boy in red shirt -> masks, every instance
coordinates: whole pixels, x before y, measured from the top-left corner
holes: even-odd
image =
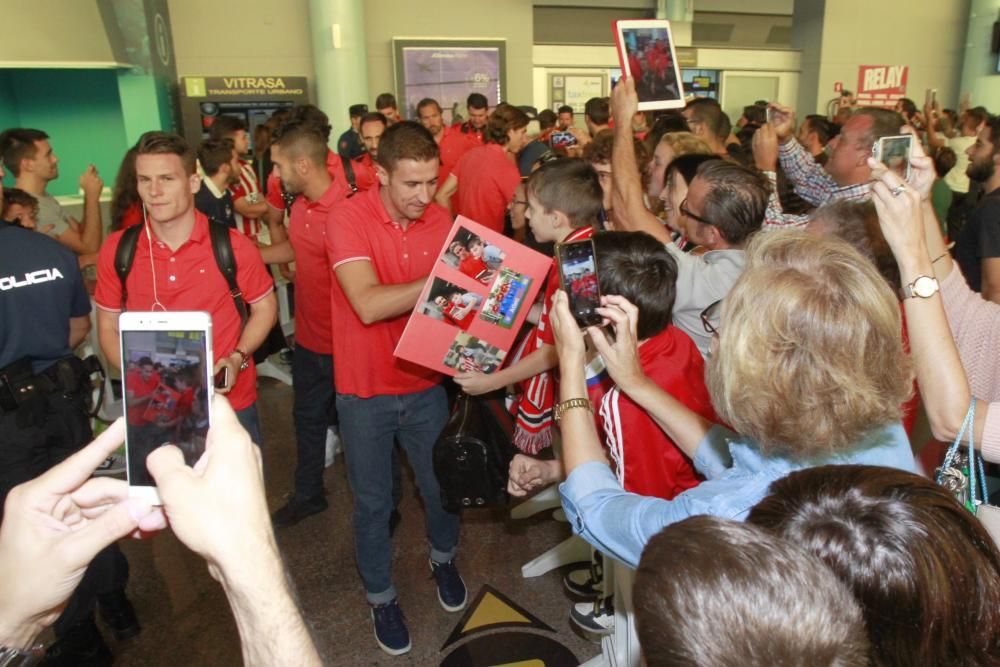
[[[648,234],[634,232],[604,232],[594,236],[597,275],[602,294],[621,295],[636,305],[639,315],[636,335],[639,339],[639,363],[645,373],[659,386],[704,418],[717,420],[705,382],[703,358],[691,338],[671,324],[677,272],[676,262],[662,244]],[[619,479],[628,491],[669,499],[701,482],[690,460],[647,413],[613,385],[602,397],[591,396],[598,408],[598,425]],[[522,495],[562,479],[562,469],[559,461],[541,461],[517,454],[510,466],[510,489],[513,495]],[[597,601],[577,604],[571,614],[572,620],[585,630],[604,634],[610,632],[614,615],[611,599],[607,597]],[[601,582],[592,581],[579,586],[592,588]]]
[[[515,363],[492,374],[461,372],[454,379],[469,395],[478,395],[527,380],[519,407],[518,421],[515,442],[522,451],[536,453],[551,443],[551,418],[554,393],[550,371],[559,363],[547,317],[552,297],[559,286],[558,270],[554,261],[547,280],[541,315],[536,328],[522,347],[522,355]],[[564,159],[547,163],[532,174],[527,186],[528,207],[526,215],[535,238],[541,243],[549,242],[564,243],[591,237],[602,207],[603,194],[597,173],[590,164],[578,159]]]

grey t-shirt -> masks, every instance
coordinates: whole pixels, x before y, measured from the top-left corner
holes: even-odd
[[[699,256],[693,256],[680,250],[672,243],[666,247],[678,263],[678,272],[675,303],[673,310],[673,323],[690,336],[703,356],[708,356],[712,336],[705,329],[700,316],[706,308],[726,296],[745,267],[745,251],[741,249],[714,250]],[[715,327],[719,324],[716,316]]]
[[[54,226],[46,232],[49,236],[57,237],[63,234],[69,227],[69,220],[71,217],[63,208],[56,199],[47,193],[45,193],[36,197],[39,207],[38,220],[38,230],[44,230],[49,224]]]

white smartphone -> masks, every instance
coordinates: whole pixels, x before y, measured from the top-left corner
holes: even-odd
[[[887,168],[893,171],[903,180],[907,180],[911,174],[910,160],[913,137],[909,134],[881,138],[873,145],[872,154],[875,159],[882,162]]]
[[[211,316],[204,312],[130,312],[121,313],[119,320],[120,344],[124,394],[127,472],[130,496],[142,498],[153,504],[161,504],[154,481],[146,468],[146,458],[152,450],[168,442],[180,448],[188,465],[193,465],[202,455],[211,418],[211,403],[214,390]]]

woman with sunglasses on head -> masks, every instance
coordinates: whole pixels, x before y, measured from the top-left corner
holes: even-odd
[[[565,296],[558,294],[552,319],[562,376],[559,406],[567,480],[561,486],[563,506],[575,531],[597,548],[634,567],[648,539],[665,526],[693,515],[710,514],[741,521],[773,482],[792,471],[823,464],[858,463],[915,471],[911,448],[900,424],[900,405],[909,394],[911,372],[901,341],[901,319],[894,295],[869,262],[842,241],[791,231],[758,235],[748,244],[746,269],[721,304],[709,307],[721,309],[720,325],[713,324],[709,313],[704,319],[714,341],[705,373],[715,412],[734,430],[708,422],[647,381],[636,360],[636,307],[618,296],[605,296],[600,311],[614,331],[613,339],[597,326],[586,330],[619,388],[644,409],[692,460],[706,481],[669,501],[626,493],[608,466],[589,411],[584,376],[584,337],[568,309]]]

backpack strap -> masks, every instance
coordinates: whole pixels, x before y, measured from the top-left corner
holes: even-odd
[[[237,266],[230,236],[230,229],[226,224],[214,219],[209,219],[209,229],[213,252],[219,269],[226,281],[241,321],[241,331],[245,326],[249,317],[247,304],[237,283]]]
[[[143,230],[146,223],[128,228],[123,232],[116,250],[114,263],[115,269],[120,281],[120,311],[125,313],[128,296],[126,282],[133,263],[139,237]]]
[[[356,182],[356,178],[352,162],[353,162],[350,158],[344,155],[339,155],[342,162],[346,178],[351,189],[351,193],[348,197],[352,196],[358,192],[358,188]]]

